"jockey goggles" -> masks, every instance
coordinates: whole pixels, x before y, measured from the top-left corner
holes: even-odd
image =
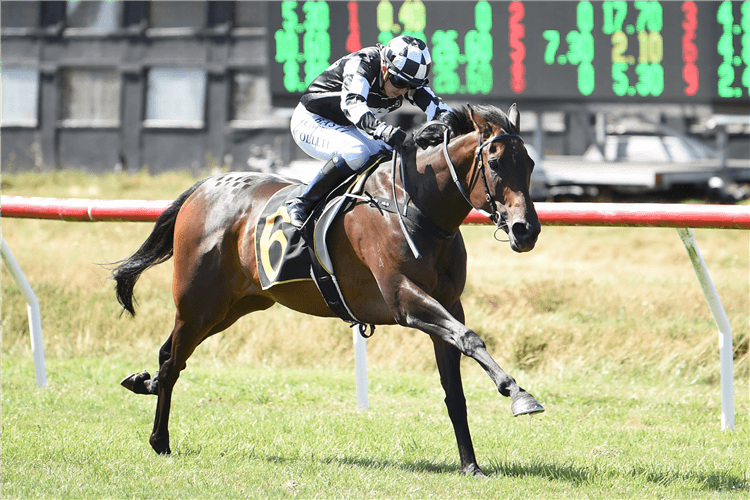
[[[398,89],[411,88],[417,88],[421,87],[425,85],[429,82],[429,79],[425,79],[417,82],[412,82],[401,76],[389,70],[388,72],[389,76],[389,80],[394,87]]]

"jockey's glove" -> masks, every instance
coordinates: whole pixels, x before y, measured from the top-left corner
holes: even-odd
[[[438,120],[443,121],[441,122],[447,123],[447,118],[450,113],[452,113],[452,111],[444,111],[436,115],[435,119]]]
[[[406,133],[401,128],[381,123],[376,129],[374,134],[373,134],[376,139],[381,139],[393,148],[401,147],[406,139]]]

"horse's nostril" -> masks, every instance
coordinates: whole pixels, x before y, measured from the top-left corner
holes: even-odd
[[[512,231],[515,237],[521,239],[525,238],[529,234],[529,230],[527,222],[515,222],[512,226]]]

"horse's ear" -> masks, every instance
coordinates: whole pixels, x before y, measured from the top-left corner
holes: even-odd
[[[492,129],[488,122],[479,114],[475,113],[471,105],[467,105],[469,116],[474,126],[474,129],[480,132],[483,137],[488,138],[492,135]]]
[[[509,109],[507,114],[511,124],[515,127],[517,132],[520,133],[521,129],[520,128],[520,113],[517,108],[516,103],[513,103]]]

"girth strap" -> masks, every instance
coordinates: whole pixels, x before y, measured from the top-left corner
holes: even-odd
[[[308,245],[311,253],[311,262],[310,274],[312,278],[329,308],[340,318],[345,321],[350,322],[352,326],[359,325],[359,333],[365,338],[369,338],[374,331],[375,325],[369,325],[371,331],[370,335],[365,335],[366,328],[366,324],[357,319],[346,303],[335,275],[327,273],[318,260],[312,245]]]

